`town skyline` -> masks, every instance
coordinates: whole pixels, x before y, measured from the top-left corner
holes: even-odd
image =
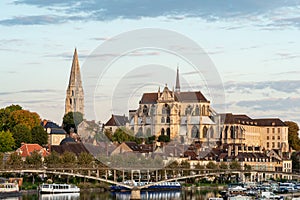
[[[195,5],[188,1],[187,7],[196,7],[188,11],[180,7],[180,3],[172,9],[180,12],[166,12],[169,5],[154,6],[154,10],[138,14],[123,13],[113,5],[103,4],[99,1],[95,1],[97,6],[93,9],[90,5],[83,3],[76,5],[71,1],[61,4],[53,2],[44,3],[26,0],[12,2],[4,1],[0,3],[3,11],[0,17],[1,34],[0,57],[2,61],[1,72],[1,94],[0,107],[5,107],[11,104],[19,104],[25,109],[37,112],[42,118],[48,119],[60,124],[64,113],[64,105],[68,80],[71,68],[73,51],[77,46],[80,66],[85,67],[85,61],[99,45],[118,34],[137,29],[150,27],[171,30],[183,35],[198,43],[209,56],[214,63],[223,81],[227,112],[248,114],[252,118],[279,117],[284,121],[288,120],[300,122],[298,114],[300,110],[300,83],[299,79],[300,69],[299,65],[300,53],[299,24],[297,20],[299,13],[297,9],[300,5],[299,1],[287,2],[274,1],[270,3],[256,4],[255,1],[244,3],[234,2],[225,6],[231,12],[219,12],[222,5],[215,2]],[[164,59],[163,64],[171,68],[175,72],[178,64],[181,73],[187,79],[193,72],[180,60],[168,60]],[[164,54],[160,51],[152,51],[131,56],[135,58],[158,59]],[[102,9],[110,11],[101,18],[101,14],[96,14],[92,17],[87,16],[91,10],[96,11]],[[78,11],[81,6],[85,6],[77,18],[70,14],[72,10]],[[112,115],[105,113],[96,120],[106,121]],[[133,13],[140,13],[139,7],[123,3],[125,7],[133,6]],[[175,83],[175,76],[172,83],[167,83],[171,88]],[[112,81],[120,81],[119,77],[112,77]],[[200,9],[203,15],[197,14],[196,9]],[[142,92],[152,91],[140,91],[140,95],[137,99],[141,98]],[[110,113],[128,115],[128,113]],[[134,63],[131,58],[127,63]],[[153,92],[158,91],[156,86]],[[134,104],[131,109],[136,109]],[[204,96],[210,96],[204,92]]]

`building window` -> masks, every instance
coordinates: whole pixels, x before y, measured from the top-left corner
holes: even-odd
[[[272,136],[272,140],[275,140],[275,136]]]
[[[278,136],[278,140],[280,140],[280,136]]]
[[[267,148],[269,148],[269,142],[267,142]]]
[[[198,116],[200,115],[200,108],[197,106],[195,109],[195,115]]]
[[[269,140],[269,136],[267,136],[267,140]]]
[[[280,148],[281,144],[280,146],[280,142],[278,142],[278,148]]]
[[[203,138],[207,138],[208,136],[207,131],[208,133],[208,129],[205,125],[203,128]]]
[[[192,129],[192,138],[199,138],[199,129],[194,125]]]
[[[269,128],[267,128],[267,133],[269,133]]]
[[[272,133],[275,133],[275,128],[272,128]]]
[[[72,96],[74,96],[74,90],[72,90]]]
[[[163,127],[161,130],[161,135],[164,135],[165,133],[165,131]]]
[[[280,133],[280,128],[278,128],[278,133]]]
[[[170,117],[167,117],[166,119],[166,123],[170,123]]]
[[[70,105],[72,105],[72,99],[70,99]]]
[[[275,148],[275,142],[272,142],[272,148]]]
[[[161,123],[165,123],[165,118],[163,116],[161,119]]]

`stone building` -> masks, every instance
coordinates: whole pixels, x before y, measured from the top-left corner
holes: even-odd
[[[81,78],[79,62],[77,53],[77,49],[75,49],[73,57],[72,65],[70,75],[69,82],[66,93],[65,108],[65,114],[66,114],[70,112],[79,112],[83,114],[84,114],[84,95]]]
[[[210,103],[200,91],[191,92],[181,91],[179,83],[179,73],[177,69],[176,83],[175,90],[170,91],[167,84],[161,92],[160,87],[157,92],[151,93],[144,93],[139,103],[139,108],[136,110],[131,110],[129,113],[129,127],[137,134],[142,134],[147,136],[154,135],[158,136],[161,135],[167,135],[172,139],[176,139],[182,141],[188,141],[199,140],[203,142],[208,142],[209,138],[215,138],[214,132],[214,123],[211,119]]]

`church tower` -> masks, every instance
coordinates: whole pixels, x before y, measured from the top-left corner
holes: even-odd
[[[177,67],[176,79],[175,92],[180,92],[180,88],[179,75],[179,68]]]
[[[84,95],[81,78],[80,69],[77,52],[77,50],[75,47],[70,75],[69,82],[66,93],[65,110],[65,115],[69,112],[80,112],[84,115]]]

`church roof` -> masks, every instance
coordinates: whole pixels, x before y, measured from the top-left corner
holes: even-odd
[[[81,80],[80,69],[78,57],[77,51],[76,47],[74,53],[73,58],[71,70],[69,82],[69,87],[72,86],[74,86],[81,87],[82,83]]]
[[[205,97],[200,91],[196,91],[198,92],[175,92],[175,101],[182,102],[209,102]],[[158,94],[157,92],[155,93],[144,93],[140,102],[142,104],[156,104],[158,99]]]
[[[128,117],[127,117],[124,115],[112,115],[112,116],[107,122],[105,125],[106,126],[125,126],[127,122],[128,124],[129,122]]]

